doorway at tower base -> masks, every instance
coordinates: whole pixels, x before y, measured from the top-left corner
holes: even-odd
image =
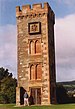
[[[16,104],[17,106],[22,105],[24,105],[24,95],[25,89],[22,87],[16,87]]]
[[[30,93],[33,98],[33,101],[35,105],[40,104],[41,104],[41,88],[30,88]]]

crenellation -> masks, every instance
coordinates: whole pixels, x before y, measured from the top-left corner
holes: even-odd
[[[45,2],[44,5],[44,9],[48,9],[50,7],[51,10],[51,7],[49,6],[48,2]]]
[[[22,11],[25,10],[30,10],[31,9],[31,5],[23,5],[22,7]]]
[[[16,17],[18,17],[22,15],[22,13],[20,7],[21,6],[16,6]]]
[[[33,4],[32,8],[33,10],[42,9],[42,4],[40,3],[38,4]]]
[[[22,8],[22,14],[27,14],[31,9],[31,5],[23,5]]]
[[[21,10],[20,11],[20,6],[16,6],[16,12],[20,12]]]
[[[19,5],[18,7],[17,5],[16,10],[16,17],[22,16],[26,16],[26,19],[28,15],[29,17],[29,18],[37,16],[37,17],[42,16],[43,16],[48,13],[48,10],[51,10],[52,12],[52,10],[48,3],[44,3],[44,7],[43,8],[42,3],[37,3],[39,4],[33,4],[31,9],[31,5],[23,5],[21,10]],[[34,14],[35,12],[36,9],[36,15]]]

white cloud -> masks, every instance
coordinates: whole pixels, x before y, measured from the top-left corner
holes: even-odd
[[[57,71],[57,80],[61,81],[62,80],[71,80],[75,79],[75,14],[73,15],[69,15],[65,17],[60,19],[56,19],[55,31],[56,37],[55,36],[56,40],[56,55]]]
[[[17,47],[16,45],[17,41],[16,43],[16,38],[17,34],[16,36],[16,30],[17,30],[15,25],[7,25],[5,26],[0,26],[0,37],[1,35],[0,40],[0,67],[8,68],[10,72],[11,71],[16,77],[16,63],[17,49],[16,51]]]

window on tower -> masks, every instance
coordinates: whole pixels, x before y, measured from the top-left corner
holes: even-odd
[[[35,64],[37,65],[32,64],[30,67],[30,80],[41,80],[42,76],[42,67],[41,63],[39,64]]]
[[[40,41],[36,40],[35,43],[35,53],[41,53],[41,45]]]
[[[34,50],[35,50],[34,45],[34,41],[30,41],[30,51],[29,49],[30,53],[30,54],[34,54],[35,53]]]
[[[36,67],[36,79],[41,79],[42,75],[42,68],[41,64],[37,64]]]
[[[30,67],[30,80],[34,80],[35,78],[35,67],[36,66],[32,65]]]
[[[38,40],[30,40],[29,43],[29,52],[31,55],[41,53],[41,42],[38,38]]]

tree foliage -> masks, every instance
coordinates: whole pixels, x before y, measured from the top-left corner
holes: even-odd
[[[72,92],[70,88],[70,93],[68,93],[67,88],[63,87],[65,86],[60,83],[57,83],[56,90],[57,103],[63,104],[61,103],[65,104],[63,103],[75,103],[75,97],[72,96],[73,94],[72,95],[73,90]],[[72,94],[71,97],[69,94]]]
[[[12,77],[12,73],[9,73],[8,69],[4,69],[3,67],[1,68],[0,69],[0,103],[15,103],[16,95],[16,86],[17,80],[16,79]]]
[[[60,104],[65,103],[67,103],[67,100],[68,98],[66,89],[62,86],[64,85],[58,84],[57,83],[56,90],[57,103],[62,103]]]

